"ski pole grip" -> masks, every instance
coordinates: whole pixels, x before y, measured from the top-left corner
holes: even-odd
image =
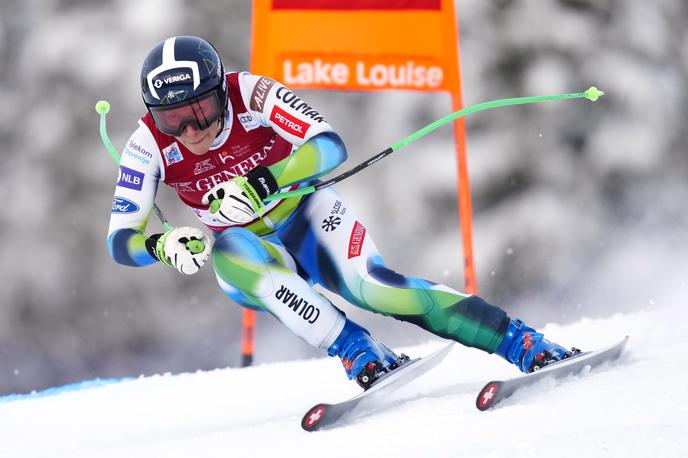
[[[96,112],[100,115],[100,133],[101,139],[106,149],[114,161],[119,165],[120,160],[120,156],[119,154],[112,144],[107,133],[106,116],[110,109],[110,105],[108,101],[104,100],[101,100],[96,103],[95,108]]]

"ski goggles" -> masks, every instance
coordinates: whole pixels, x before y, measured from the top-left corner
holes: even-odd
[[[176,137],[181,136],[187,125],[191,125],[199,130],[205,130],[218,120],[223,113],[223,105],[219,99],[219,95],[217,90],[213,90],[205,94],[176,104],[159,106],[150,106],[148,107],[158,129],[165,134]]]

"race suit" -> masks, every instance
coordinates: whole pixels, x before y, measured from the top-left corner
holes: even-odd
[[[214,219],[207,206],[201,203],[203,195],[217,184],[245,174],[257,166],[266,166],[274,176],[282,192],[311,184],[344,162],[347,156],[343,142],[318,112],[283,85],[271,79],[244,72],[227,74],[228,101],[223,128],[206,154],[194,155],[173,137],[160,133],[149,114],[145,115],[124,148],[113,202],[108,241],[109,252],[116,262],[129,266],[146,266],[158,261],[146,250],[144,233],[160,181],[175,189],[181,200],[216,235],[211,257],[216,277],[223,291],[240,306],[269,312],[293,332],[313,346],[329,349],[343,327],[346,316],[327,299],[311,287],[316,283],[361,308],[416,324],[437,335],[493,353],[501,342],[510,321],[505,312],[474,295],[465,295],[446,286],[399,274],[386,267],[365,224],[334,190],[327,188],[306,196],[270,201],[264,215],[244,225],[228,226]]]

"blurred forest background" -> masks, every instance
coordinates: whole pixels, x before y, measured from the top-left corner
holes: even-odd
[[[480,296],[535,325],[597,317],[679,303],[687,304],[688,180],[688,4],[683,0],[457,0],[465,105],[497,98],[581,91],[594,84],[608,93],[598,102],[568,101],[486,111],[467,118],[468,157],[474,210],[474,242]],[[112,105],[108,128],[114,144],[121,148],[144,111],[138,84],[139,67],[149,48],[170,35],[197,34],[216,44],[229,70],[249,69],[251,9],[250,1],[129,0],[3,0],[0,6],[0,185],[2,253],[0,257],[0,393],[25,392],[87,379],[212,369],[239,365],[240,309],[218,289],[211,267],[190,278],[159,265],[142,270],[117,266],[107,255],[106,233],[117,170],[100,143],[95,101],[106,98]],[[391,268],[463,289],[462,255],[455,190],[456,172],[451,128],[443,128],[337,187],[362,218]],[[450,111],[448,95],[393,92],[374,93],[301,91],[300,95],[317,107],[348,143],[351,167]],[[269,316],[258,317],[255,363],[322,356],[284,330]],[[368,314],[333,298],[345,312],[366,324],[391,347],[434,338],[406,324]],[[158,202],[175,224],[198,224],[168,188],[161,187]],[[152,219],[148,233],[159,232],[159,224]],[[585,342],[559,342],[585,348]]]

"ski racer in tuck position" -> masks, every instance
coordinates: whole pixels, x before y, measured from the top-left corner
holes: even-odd
[[[238,305],[270,313],[297,336],[341,359],[347,375],[366,389],[379,375],[403,364],[407,357],[397,355],[311,287],[316,283],[361,308],[415,324],[436,335],[498,355],[527,373],[572,353],[475,295],[466,295],[440,284],[395,273],[385,265],[370,233],[355,212],[330,187],[302,197],[274,200],[264,205],[266,196],[307,185],[335,169],[348,158],[344,144],[322,115],[285,86],[271,79],[246,72],[226,72],[215,48],[202,38],[179,35],[165,40],[150,51],[143,63],[140,79],[143,99],[148,110],[124,148],[114,196],[108,239],[109,254],[118,264],[139,267],[161,262],[187,274],[194,274],[210,259],[221,289]],[[214,243],[198,228],[176,227],[150,237],[144,233],[160,181],[175,189],[179,197],[214,234]],[[192,249],[202,241],[203,250]]]

